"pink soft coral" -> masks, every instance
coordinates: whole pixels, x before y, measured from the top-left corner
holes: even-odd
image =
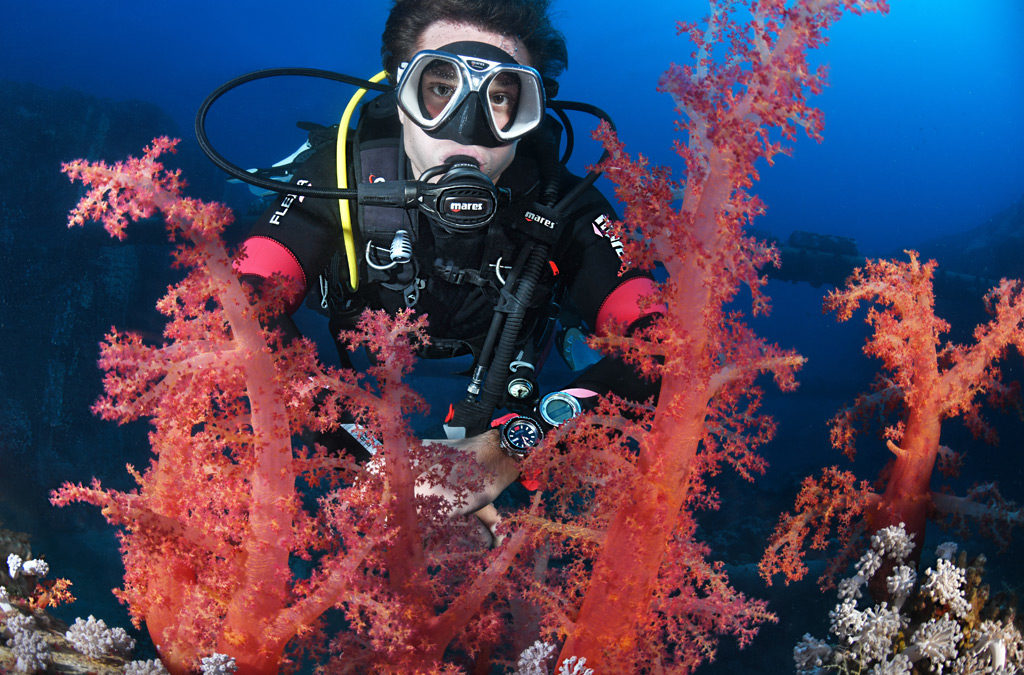
[[[912,250],[907,261],[870,260],[850,277],[845,288],[832,291],[825,300],[826,309],[834,310],[841,321],[848,320],[862,303],[871,303],[866,320],[875,329],[863,352],[882,361],[885,372],[870,395],[865,395],[832,419],[832,444],[853,459],[855,435],[871,420],[896,415],[897,421],[884,429],[885,443],[894,455],[878,480],[879,492],[873,492],[849,473],[830,468],[822,482],[808,479],[798,499],[796,512],[783,516],[761,566],[765,578],[782,572],[788,580],[800,578],[806,570],[800,556],[812,522],[817,523],[811,548],[824,548],[830,519],[840,523],[840,539],[848,545],[854,542],[850,520],[863,514],[862,528],[868,532],[904,522],[919,554],[927,521],[941,514],[982,517],[987,526],[1020,524],[1020,511],[1004,503],[992,487],[975,493],[970,501],[931,492],[934,468],[956,468],[949,449],[939,444],[942,422],[960,416],[974,433],[994,441],[994,435],[979,414],[983,395],[1002,401],[1007,391],[1001,380],[999,361],[1009,347],[1024,345],[1024,299],[1017,281],[1004,280],[985,297],[994,318],[974,330],[974,344],[957,345],[940,341],[950,326],[934,314],[933,278],[936,262],[922,263]],[[823,490],[825,481],[836,489]]]
[[[284,650],[305,646],[322,656],[327,639],[319,630],[318,618],[333,606],[344,612],[351,627],[331,643],[335,667],[375,671],[441,668],[446,648],[459,637],[465,654],[479,653],[500,637],[503,609],[491,596],[522,544],[524,535],[513,536],[496,552],[460,545],[456,524],[441,517],[448,505],[414,494],[417,480],[446,485],[457,459],[449,447],[424,447],[405,429],[403,417],[422,403],[402,381],[413,360],[413,346],[423,338],[424,320],[403,312],[395,316],[369,313],[345,340],[376,353],[378,364],[365,377],[320,366],[311,343],[299,339],[287,345],[263,327],[268,317],[281,310],[290,293],[284,279],[267,302],[256,302],[235,274],[219,235],[231,216],[226,207],[181,197],[179,175],[165,171],[157,158],[174,144],[158,138],[142,157],[115,164],[72,162],[64,170],[91,187],[71,217],[72,224],[101,219],[113,236],[123,236],[127,221],[162,214],[179,246],[176,260],[191,271],[158,304],[168,319],[163,346],[148,346],[136,335],[112,332],[102,348],[105,394],[94,409],[105,418],[121,422],[150,417],[153,463],[143,474],[129,467],[139,489],[129,493],[66,483],[51,496],[55,504],[83,501],[100,506],[107,520],[126,529],[121,537],[126,583],[120,594],[137,622],[144,622],[172,672],[188,672],[213,651],[233,656],[242,673],[278,672],[287,662]],[[293,445],[292,437],[305,429],[327,429],[336,423],[346,409],[379,447],[372,470]],[[299,481],[321,487],[316,505]]]
[[[746,599],[729,587],[720,565],[705,562],[706,547],[694,539],[694,509],[717,505],[718,495],[707,480],[729,465],[747,479],[763,471],[764,461],[752,451],[773,434],[772,422],[756,413],[761,397],[754,381],[769,372],[783,389],[791,388],[802,358],[759,340],[732,306],[743,287],[752,295],[754,314],[768,310],[759,268],[775,260],[775,251],[745,234],[744,228],[764,207],[746,191],[758,177],[756,163],[784,151],[776,135],[791,139],[799,126],[817,139],[821,126],[820,113],[806,104],[806,93],[819,91],[824,77],[807,64],[806,52],[824,42],[823,30],[845,10],[884,10],[885,2],[804,0],[794,1],[714,3],[707,26],[681,25],[697,46],[695,63],[666,72],[660,86],[676,100],[688,139],[676,147],[686,164],[686,181],[676,186],[665,170],[649,168],[645,158],[631,159],[607,127],[599,133],[611,156],[604,166],[627,210],[617,233],[625,242],[625,259],[647,268],[662,261],[669,278],[646,303],[668,307],[663,317],[630,339],[604,338],[603,346],[620,351],[644,373],[661,377],[659,400],[649,409],[619,402],[592,421],[598,428],[573,427],[562,432],[574,450],[552,458],[540,473],[563,500],[562,519],[532,523],[541,533],[559,535],[569,556],[593,561],[590,582],[569,574],[560,593],[546,595],[556,630],[568,634],[561,657],[580,656],[599,671],[634,672],[640,669],[688,671],[713,655],[718,634],[736,634],[743,645],[751,639],[759,623],[771,618],[763,603]],[[572,494],[593,495],[585,514]]]

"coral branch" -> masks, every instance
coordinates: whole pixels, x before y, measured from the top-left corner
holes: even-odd
[[[759,566],[760,575],[771,585],[774,575],[783,574],[787,584],[802,578],[808,570],[803,561],[805,548],[824,551],[833,535],[843,541],[851,539],[863,513],[877,500],[866,481],[858,481],[852,473],[831,467],[824,470],[820,479],[806,477],[796,500],[794,512],[782,514]]]
[[[562,543],[576,555],[595,556],[590,583],[576,591],[584,596],[558,660],[581,655],[598,671],[633,672],[640,669],[689,671],[713,654],[718,635],[734,633],[746,644],[759,622],[770,619],[764,607],[733,592],[715,566],[702,562],[707,550],[691,539],[694,509],[717,506],[719,496],[707,480],[728,464],[747,480],[764,470],[765,463],[753,450],[772,436],[774,424],[756,412],[762,397],[755,380],[769,372],[783,390],[791,389],[803,358],[757,339],[734,308],[741,288],[750,293],[752,314],[764,314],[769,308],[760,269],[778,261],[774,249],[744,234],[744,229],[765,207],[746,191],[758,177],[759,163],[787,150],[774,136],[792,139],[797,128],[820,138],[821,116],[805,99],[822,88],[823,72],[810,70],[806,52],[824,43],[824,30],[844,11],[885,10],[885,2],[798,0],[791,2],[713,2],[705,25],[681,24],[696,47],[694,63],[672,67],[659,82],[679,108],[687,143],[675,146],[686,167],[682,185],[674,184],[667,170],[650,168],[645,157],[630,158],[617,136],[604,126],[596,134],[610,155],[604,167],[626,209],[616,228],[625,243],[624,260],[646,269],[662,263],[669,277],[647,301],[669,308],[662,318],[625,340],[605,339],[602,344],[662,383],[653,415],[636,407],[625,409],[637,419],[631,425],[584,430],[577,424],[568,454],[552,458],[561,481],[568,475],[601,477],[602,482],[576,477],[570,482],[591,497],[582,524],[578,515],[572,526],[605,532],[604,537],[568,538]],[[563,513],[579,514],[579,502],[562,506]],[[742,23],[737,17],[749,9],[752,18]],[[628,470],[609,458],[627,458]],[[571,494],[569,488],[558,487],[558,496]],[[535,524],[549,533],[551,524]]]
[[[997,492],[978,490],[973,498],[992,498],[991,503],[966,501],[932,493],[931,479],[936,467],[954,473],[960,458],[939,443],[943,421],[960,415],[975,434],[994,439],[980,415],[980,396],[989,391],[1002,403],[1009,389],[1002,384],[998,364],[1011,345],[1020,350],[1024,336],[1024,300],[1018,282],[1004,280],[985,297],[994,318],[974,331],[974,343],[959,345],[941,342],[950,324],[935,315],[932,283],[936,262],[921,263],[916,253],[908,250],[908,261],[871,261],[854,271],[844,288],[829,293],[824,306],[836,312],[840,321],[848,320],[861,304],[869,304],[866,321],[875,329],[864,346],[864,353],[881,359],[885,373],[875,381],[875,393],[860,396],[853,406],[832,418],[832,444],[852,458],[856,436],[874,420],[897,419],[882,430],[885,445],[893,455],[878,481],[879,491],[866,501],[864,514],[868,533],[903,523],[916,544],[912,560],[918,559],[927,521],[935,517],[936,509],[955,512],[957,517],[978,516],[984,526],[1002,540],[1009,525],[1020,523],[1019,511],[999,498]],[[801,491],[795,516],[786,515],[761,566],[764,573],[786,572],[789,579],[804,573],[794,562],[800,555],[802,524],[834,508],[849,508],[845,493],[825,495],[826,500],[806,501]],[[872,590],[884,597],[884,578],[889,570],[882,569],[872,584]],[[840,545],[848,550],[855,546],[848,528],[840,531]],[[783,542],[788,552],[783,563],[776,551]],[[815,538],[810,547],[817,548],[824,542]]]
[[[178,245],[176,262],[190,271],[157,305],[168,318],[162,346],[148,346],[136,335],[111,331],[101,349],[105,393],[93,409],[102,416],[122,423],[150,417],[154,460],[143,474],[129,468],[139,487],[133,494],[67,483],[51,495],[54,505],[83,502],[99,506],[108,521],[125,529],[121,536],[126,582],[120,593],[136,623],[145,622],[166,666],[174,673],[194,672],[212,652],[233,658],[240,673],[276,673],[289,664],[288,651],[308,646],[321,656],[328,641],[319,618],[334,607],[346,614],[353,629],[334,640],[334,667],[399,672],[442,666],[450,642],[462,639],[464,653],[476,653],[495,640],[494,634],[469,628],[504,615],[505,575],[527,535],[517,535],[496,554],[467,545],[464,531],[443,517],[450,505],[416,497],[414,484],[437,458],[405,429],[405,416],[424,405],[402,381],[424,336],[425,317],[368,313],[345,339],[374,351],[378,364],[365,375],[323,367],[308,340],[283,341],[265,326],[283,307],[290,290],[269,285],[260,301],[237,277],[220,235],[231,216],[225,207],[181,197],[179,175],[165,171],[157,158],[175,143],[157,138],[141,158],[115,164],[72,162],[64,170],[89,188],[69,220],[73,226],[98,218],[112,235],[123,239],[128,222],[161,214]],[[380,449],[369,471],[315,449],[294,448],[292,439],[305,431],[335,429],[344,414],[357,422]],[[455,473],[450,459],[432,480],[444,485]],[[316,502],[299,488],[327,485]],[[471,465],[456,472],[470,482],[481,480]]]

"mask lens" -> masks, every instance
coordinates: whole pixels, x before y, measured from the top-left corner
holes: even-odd
[[[397,94],[399,106],[412,120],[434,137],[451,139],[469,145],[486,145],[492,147],[514,141],[537,127],[543,120],[545,104],[543,86],[539,75],[533,68],[440,51],[423,50],[400,70]],[[468,129],[467,122],[470,117],[487,138]]]
[[[491,79],[487,86],[486,97],[490,115],[495,127],[502,131],[509,131],[516,119],[523,86],[522,85],[520,73],[505,71],[499,73]]]
[[[461,84],[461,77],[459,71],[452,62],[441,59],[435,59],[424,67],[419,84],[419,99],[421,111],[425,118],[432,122],[440,118],[450,105]]]

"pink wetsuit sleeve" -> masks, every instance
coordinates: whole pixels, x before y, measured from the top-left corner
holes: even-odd
[[[296,256],[282,244],[268,237],[255,236],[247,239],[242,246],[242,254],[234,263],[235,271],[241,275],[253,275],[268,279],[276,273],[297,282],[295,294],[289,299],[288,308],[290,314],[299,307],[308,287],[306,276]]]
[[[647,277],[634,277],[622,283],[609,294],[601,306],[596,319],[595,331],[597,335],[605,334],[612,325],[619,324],[625,326],[629,326],[639,319],[652,314],[663,314],[667,310],[663,305],[655,304],[643,306],[642,298],[651,296],[655,290],[655,282]]]

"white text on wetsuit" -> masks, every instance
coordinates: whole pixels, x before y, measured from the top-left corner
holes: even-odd
[[[555,225],[554,221],[529,211],[525,211],[525,217],[526,219],[539,224],[549,229],[553,229]]]
[[[614,234],[614,230],[612,229],[610,220],[607,215],[601,213],[593,222],[594,232],[599,236],[607,238],[615,254],[621,259],[624,253],[624,247],[620,239]]]
[[[282,201],[278,210],[275,211],[268,221],[272,224],[280,226],[280,219],[286,215],[293,202],[297,199],[300,203],[304,201],[305,197],[292,194],[288,194]],[[308,180],[301,179],[296,181],[296,185],[311,185]]]

